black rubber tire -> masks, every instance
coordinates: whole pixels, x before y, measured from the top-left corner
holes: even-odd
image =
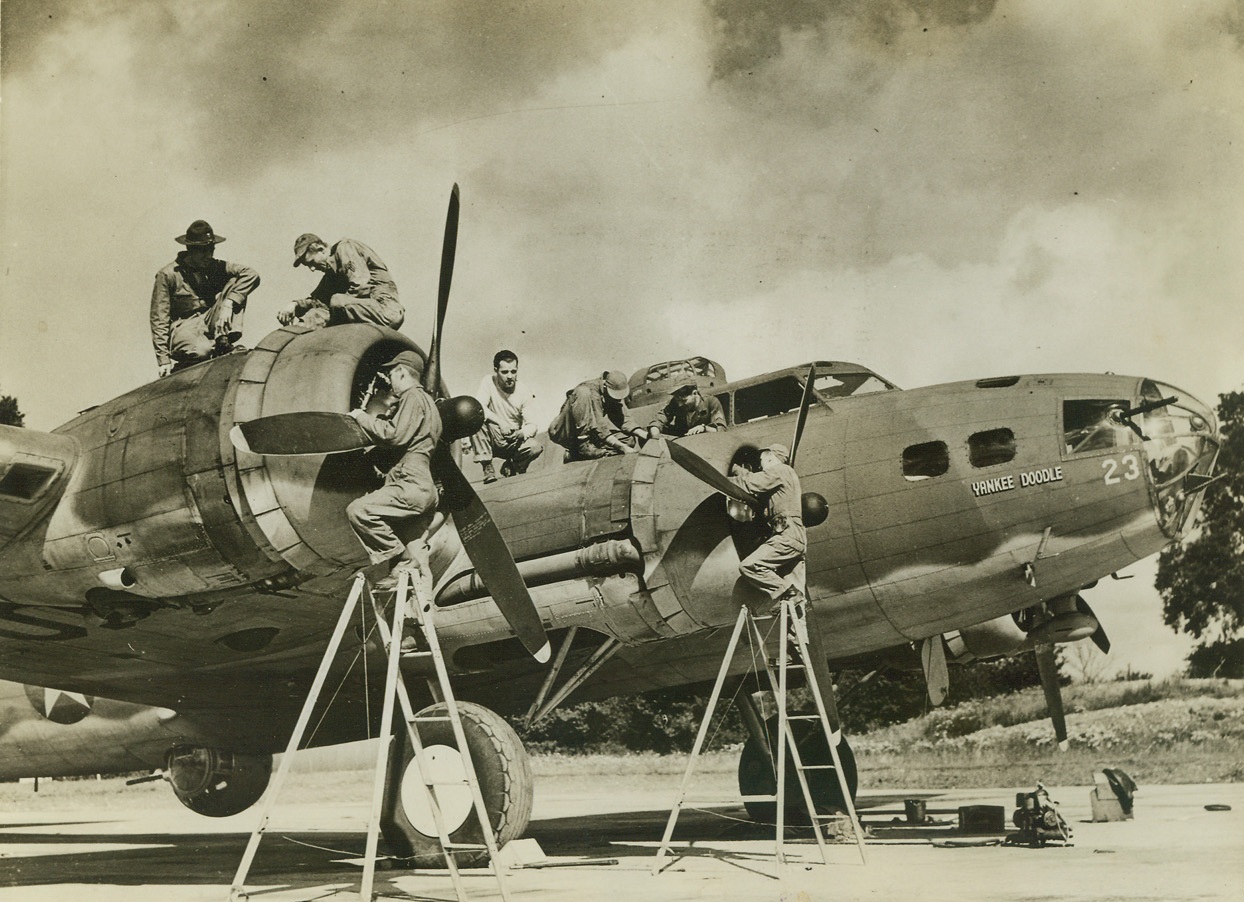
[[[522,834],[528,826],[533,803],[533,780],[528,756],[516,732],[501,716],[481,705],[459,701],[457,706],[483,798],[499,848]],[[395,727],[401,734],[402,742],[393,742],[381,816],[381,826],[391,854],[413,867],[445,867],[445,862],[435,830],[428,834],[421,832],[406,815],[401,798],[403,779],[420,780],[403,720],[398,716]],[[447,722],[419,723],[419,731],[425,750],[434,746],[457,747],[451,724]],[[450,832],[450,841],[464,843],[483,843],[483,835],[472,808],[458,828]],[[487,862],[487,852],[457,852],[454,861],[463,867]],[[421,710],[418,715],[445,715],[446,709],[442,703]]]
[[[740,755],[738,770],[738,784],[741,795],[773,795],[776,789],[775,759],[769,750],[749,736]],[[835,769],[805,771],[817,812],[846,811],[846,805]],[[833,764],[833,758],[819,724],[813,721],[793,721],[792,725],[802,760],[805,765]],[[803,797],[791,756],[787,753],[786,763],[785,822],[794,824],[808,823]],[[855,757],[844,734],[837,748],[853,803],[858,789],[858,779]],[[752,801],[743,803],[753,821],[768,824],[776,821],[776,806],[773,802]],[[766,732],[771,737],[777,737],[777,717],[772,717],[766,723]]]

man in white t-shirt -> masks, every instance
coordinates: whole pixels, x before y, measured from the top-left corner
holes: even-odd
[[[502,459],[501,476],[510,476],[524,473],[530,465],[543,451],[542,445],[534,439],[538,428],[529,421],[529,406],[534,397],[517,390],[518,358],[512,350],[500,350],[493,357],[493,373],[482,380],[476,396],[484,410],[485,421],[481,430],[471,437],[471,447],[477,462],[481,464],[485,476],[484,483],[496,482],[497,478],[493,465],[493,458]]]

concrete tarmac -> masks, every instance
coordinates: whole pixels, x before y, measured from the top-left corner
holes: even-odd
[[[1190,902],[1244,899],[1244,784],[1141,786],[1132,821],[1089,823],[1091,786],[1056,787],[1049,790],[1073,832],[1071,845],[1040,848],[949,844],[960,805],[1004,805],[1009,828],[1017,789],[861,793],[862,819],[872,830],[863,864],[854,843],[833,844],[823,865],[808,834],[787,845],[793,858],[783,870],[775,866],[773,830],[746,822],[741,807],[728,804],[681,815],[674,854],[661,874],[652,875],[654,858],[679,778],[604,777],[541,777],[534,816],[523,852],[548,866],[508,871],[507,882],[511,899],[571,902],[590,900],[857,900],[1036,902],[1047,900]],[[259,808],[220,821],[198,817],[172,801],[146,810],[74,806],[71,795],[58,800],[56,812],[10,799],[0,820],[0,902],[44,902],[81,899],[144,902],[225,902]],[[277,807],[247,883],[250,898],[270,902],[357,898],[366,828],[367,803],[323,805],[297,801]],[[454,900],[455,894],[446,872],[378,871],[376,889],[382,899]],[[485,871],[467,871],[464,884],[471,899],[500,899],[497,881]],[[904,822],[903,798],[923,798],[934,826],[911,828]],[[1207,811],[1206,805],[1230,805],[1232,810]]]

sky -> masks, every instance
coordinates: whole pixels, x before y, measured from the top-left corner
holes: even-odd
[[[291,267],[293,239],[303,232],[365,241],[390,265],[408,313],[403,331],[424,344],[433,322],[441,238],[450,186],[461,185],[462,212],[444,354],[448,383],[470,392],[502,346],[518,352],[522,384],[536,392],[538,414],[551,418],[564,391],[585,377],[700,353],[720,362],[734,379],[813,359],[858,361],[904,387],[1023,372],[1113,372],[1156,377],[1210,402],[1244,383],[1244,153],[1244,2],[1240,0],[996,0],[627,0],[352,0],[145,2],[141,0],[4,0],[0,32],[0,393],[16,396],[31,428],[45,429],[156,377],[147,318],[153,274],[180,250],[172,239],[201,217],[227,238],[217,256],[258,269],[263,282],[249,301],[243,343],[254,344],[275,325],[276,309],[311,290],[316,274]],[[1158,672],[1176,669],[1187,646],[1161,624],[1150,562],[1090,597],[1116,643],[1111,667]]]

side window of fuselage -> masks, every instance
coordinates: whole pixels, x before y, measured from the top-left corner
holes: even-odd
[[[974,468],[982,468],[999,465],[1013,460],[1016,454],[1016,441],[1013,431],[1008,428],[999,428],[971,434],[968,441],[969,461]]]
[[[902,456],[902,467],[904,478],[909,481],[918,481],[939,476],[945,474],[949,468],[949,458],[948,447],[945,442],[932,441],[911,445],[904,449]]]
[[[1064,400],[1063,406],[1064,454],[1077,454],[1111,449],[1130,443],[1130,432],[1124,424],[1112,415],[1112,411],[1121,412],[1127,410],[1127,402],[1117,399],[1088,399],[1084,400]]]

